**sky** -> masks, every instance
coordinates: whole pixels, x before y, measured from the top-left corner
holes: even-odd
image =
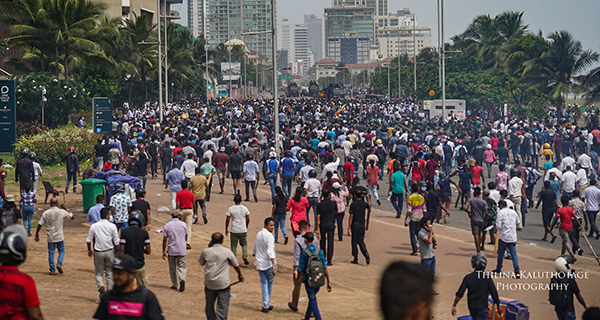
[[[597,15],[600,10],[600,0],[445,0],[445,39],[447,43],[452,36],[462,33],[468,25],[477,15],[486,14],[494,16],[504,11],[524,11],[524,21],[528,24],[531,31],[541,30],[545,36],[554,31],[565,30],[571,32],[575,38],[581,42],[584,48],[600,52],[600,20]],[[277,0],[277,20],[287,18],[298,23],[303,23],[303,14],[312,14],[323,15],[323,8],[330,6],[332,1],[326,0]],[[389,11],[393,13],[405,7],[411,8],[411,12],[416,13],[419,25],[428,25],[432,27],[432,44],[437,44],[437,21],[436,0],[415,0],[409,1],[389,0]],[[182,17],[178,22],[183,25],[187,25],[187,0],[181,5],[176,5],[172,8],[179,11]]]

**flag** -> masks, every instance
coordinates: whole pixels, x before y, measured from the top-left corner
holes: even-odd
[[[346,105],[347,104],[345,104],[341,106],[335,114],[336,117],[338,117],[341,112],[342,112]]]
[[[188,119],[189,117],[189,113],[186,113],[180,116],[179,115],[179,119]]]
[[[228,100],[228,97],[226,96],[224,97],[220,100],[220,103],[222,104]]]

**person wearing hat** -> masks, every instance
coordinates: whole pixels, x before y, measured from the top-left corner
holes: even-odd
[[[59,274],[63,274],[62,266],[65,254],[63,226],[65,218],[75,219],[74,216],[66,207],[63,203],[59,209],[58,198],[52,197],[50,201],[50,208],[42,213],[41,217],[38,223],[34,240],[35,242],[39,242],[39,232],[44,225],[46,226],[48,247],[49,265],[49,275],[56,275],[56,271],[57,269]],[[57,249],[59,253],[57,263],[55,269],[54,256]]]
[[[225,152],[225,147],[219,147],[219,152],[215,155],[213,159],[219,181],[220,190],[219,194],[224,194],[225,177],[228,171],[227,167],[229,162],[229,156]]]
[[[135,282],[136,272],[136,262],[134,258],[127,254],[122,254],[116,257],[112,266],[113,272],[114,288],[110,290],[103,296],[95,313],[93,318],[102,320],[134,318],[136,319],[159,320],[163,320],[164,318],[162,310],[156,296],[148,289]]]
[[[3,318],[10,319],[20,319],[43,320],[43,316],[40,307],[40,303],[35,283],[33,279],[28,275],[18,270],[18,266],[22,264],[26,259],[27,247],[27,240],[26,230],[20,225],[11,225],[3,230],[0,236],[0,273],[2,275],[2,290],[0,290],[0,314]]]
[[[493,304],[498,312],[501,313],[500,308],[498,292],[492,278],[483,274],[487,265],[487,259],[485,255],[481,253],[475,253],[470,260],[474,271],[465,276],[456,294],[454,302],[452,306],[451,313],[454,317],[456,314],[456,307],[459,302],[464,296],[465,292],[468,291],[467,298],[467,302],[470,316],[474,320],[487,320],[489,311],[488,296],[492,297]]]
[[[243,165],[244,161],[243,157],[239,151],[239,146],[235,145],[232,153],[229,157],[228,169],[232,178],[234,194],[237,194],[239,191]]]
[[[15,203],[15,199],[14,195],[8,194],[4,199],[4,203],[0,210],[0,219],[1,217],[0,226],[0,231],[9,226],[15,224],[21,224],[22,217],[22,213],[17,207]],[[29,186],[25,186],[28,193],[29,191]]]
[[[483,154],[483,160],[485,163],[487,167],[488,171],[488,179],[491,179],[492,164],[496,161],[496,156],[493,150],[492,151],[492,146],[493,145],[489,144],[486,147],[486,149]]]
[[[562,255],[554,260],[554,267],[558,274],[552,277],[550,281],[549,300],[550,304],[553,305],[558,319],[576,319],[576,311],[575,313],[573,294],[577,298],[578,302],[582,305],[584,309],[587,309],[586,302],[581,294],[570,264],[574,262],[569,255]]]

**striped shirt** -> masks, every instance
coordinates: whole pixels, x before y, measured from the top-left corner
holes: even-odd
[[[411,221],[418,222],[423,216],[423,214],[425,206],[425,201],[424,197],[417,193],[414,193],[409,196],[407,203],[407,206],[410,213],[410,217]]]
[[[19,203],[21,207],[32,206],[37,202],[36,194],[30,191],[30,192],[21,194],[21,198]]]

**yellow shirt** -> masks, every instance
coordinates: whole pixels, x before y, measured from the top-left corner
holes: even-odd
[[[551,158],[552,160],[553,152],[551,149],[547,148],[548,149],[543,149],[541,153],[541,155],[545,161],[545,156],[548,155],[550,156],[550,160]]]
[[[196,199],[197,200],[201,200],[205,198],[206,196],[206,191],[209,182],[208,179],[201,174],[196,174],[190,179],[189,184],[190,190],[193,194]]]

